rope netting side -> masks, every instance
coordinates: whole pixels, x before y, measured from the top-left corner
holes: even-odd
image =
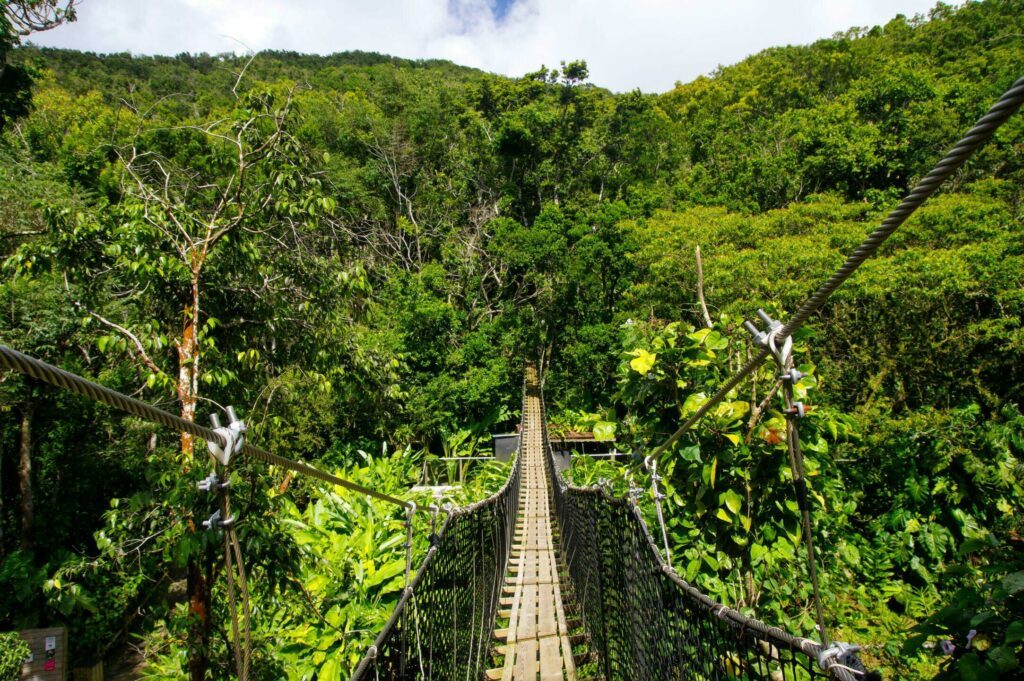
[[[679,577],[663,558],[638,506],[628,499],[612,496],[602,485],[587,488],[568,485],[552,468],[552,485],[561,536],[562,553],[600,671],[606,681],[637,679],[762,679],[766,681],[824,679],[853,681],[864,676],[836,665],[822,671],[817,659],[824,649],[818,642],[792,635],[721,605]],[[550,449],[545,431],[545,446]]]
[[[517,516],[520,484],[520,458],[518,454],[508,479],[501,490],[485,500],[451,511],[435,536],[431,536],[431,545],[418,571],[387,622],[355,670],[352,680],[452,680],[479,679],[487,668],[490,657],[494,626]]]

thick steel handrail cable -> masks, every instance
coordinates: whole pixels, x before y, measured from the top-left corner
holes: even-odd
[[[779,342],[795,333],[862,264],[873,255],[885,240],[894,232],[955,172],[1024,104],[1024,78],[1020,78],[1006,91],[996,103],[918,184],[847,259],[828,280],[823,283],[793,315],[778,333]],[[726,396],[744,379],[760,366],[769,355],[768,349],[761,349],[665,441],[649,455],[656,459]]]
[[[185,432],[223,447],[227,444],[226,439],[214,430],[170,413],[92,381],[0,344],[0,368],[12,370],[116,408],[138,417],[180,432]],[[369,495],[379,500],[407,508],[411,507],[411,503],[317,469],[305,463],[294,461],[246,443],[241,450],[242,455],[248,456],[357,492]]]

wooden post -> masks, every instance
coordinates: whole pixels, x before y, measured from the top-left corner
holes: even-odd
[[[88,667],[75,667],[72,672],[73,676],[73,681],[104,681],[104,666],[102,660],[95,665]]]

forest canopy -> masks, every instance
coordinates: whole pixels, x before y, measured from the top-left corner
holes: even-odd
[[[614,435],[619,448],[641,454],[661,441],[752,352],[741,323],[761,307],[784,320],[1023,72],[1024,2],[987,0],[850,30],[809,45],[772,48],[661,94],[613,93],[589,83],[588,65],[576,59],[511,79],[439,60],[412,61],[373,53],[140,56],[84,53],[0,42],[0,311],[0,342],[204,424],[220,404],[238,407],[260,446],[403,496],[439,456],[473,456],[489,447],[489,433],[516,428],[524,360],[541,360],[553,424]],[[1024,116],[1017,115],[886,244],[795,339],[803,399],[811,408],[804,434],[824,600],[834,638],[862,644],[866,662],[890,678],[1012,678],[1024,663],[1024,412]],[[195,603],[221,613],[226,598],[215,568],[218,544],[187,528],[207,456],[193,441],[21,377],[0,374],[0,630],[67,625],[74,658],[126,666],[151,679],[228,678],[234,665],[219,623],[197,617]],[[244,552],[253,572],[255,666],[260,678],[341,679],[358,661],[401,594],[403,521],[388,507],[251,465],[238,468],[234,494],[245,500]],[[677,573],[723,603],[800,635],[816,635],[778,400],[763,402],[775,379],[767,368],[665,455],[668,528]],[[501,485],[507,468],[489,463],[474,469],[456,504],[479,498]],[[571,473],[582,484],[605,477],[624,490],[623,467],[579,461]],[[415,550],[424,552],[429,530],[422,526]]]

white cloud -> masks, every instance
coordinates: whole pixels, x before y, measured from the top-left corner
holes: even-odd
[[[219,52],[271,49],[326,53],[357,49],[411,58],[442,58],[515,77],[544,65],[557,66],[560,60],[587,59],[593,82],[620,91],[639,87],[646,91],[661,91],[771,46],[808,43],[853,26],[883,24],[900,12],[909,16],[932,8],[933,0],[523,0],[516,0],[500,23],[494,20],[486,0],[83,0],[77,22],[31,38],[37,44],[103,52],[131,52],[137,54],[176,54],[182,52]]]

